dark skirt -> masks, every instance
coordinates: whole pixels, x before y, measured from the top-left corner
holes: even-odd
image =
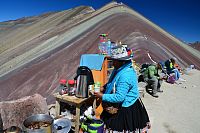
[[[104,110],[101,116],[101,117],[106,125],[106,129],[110,129],[113,131],[120,131],[118,132],[127,131],[132,131],[130,132],[136,131],[140,129],[141,129],[145,128],[150,121],[146,110],[141,100],[142,99],[137,99],[135,103],[129,107],[121,107],[116,114],[112,115],[108,113],[108,112]]]

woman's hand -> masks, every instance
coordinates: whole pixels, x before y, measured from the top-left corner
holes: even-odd
[[[149,121],[147,124],[147,128],[150,129],[151,127],[151,123]]]
[[[104,87],[102,87],[104,86],[100,87],[100,92],[103,92],[104,91]]]
[[[94,92],[94,96],[97,98],[102,98],[103,94],[102,92]]]

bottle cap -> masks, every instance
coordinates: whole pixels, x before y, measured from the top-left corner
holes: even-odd
[[[68,84],[71,85],[72,85],[76,82],[73,80],[68,80]]]

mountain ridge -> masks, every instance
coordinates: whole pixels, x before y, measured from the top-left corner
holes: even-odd
[[[23,29],[18,36],[13,36],[12,40],[19,39],[15,42],[16,44],[14,48],[10,42],[10,47],[7,47],[7,50],[3,50],[2,44],[0,42],[0,62],[1,60],[0,69],[0,86],[2,93],[0,96],[0,100],[10,100],[35,93],[39,93],[48,98],[48,102],[52,102],[52,93],[54,93],[59,84],[59,79],[64,78],[69,79],[73,77],[79,64],[80,56],[87,53],[98,53],[98,35],[101,33],[108,33],[110,39],[115,41],[120,40],[125,43],[130,47],[135,49],[134,54],[134,60],[139,63],[152,62],[147,55],[151,55],[152,59],[156,61],[165,60],[171,57],[176,56],[181,66],[186,67],[193,63],[196,68],[200,68],[199,52],[188,46],[186,46],[170,35],[154,24],[142,16],[125,5],[116,3],[110,3],[99,9],[85,14],[79,14],[80,11],[84,11],[79,8],[75,10],[68,10],[51,15],[39,21],[36,24],[25,29],[26,33]],[[14,35],[14,33],[10,33],[9,36]]]

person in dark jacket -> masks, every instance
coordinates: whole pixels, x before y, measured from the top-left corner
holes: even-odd
[[[175,76],[175,80],[178,80],[180,77],[180,73],[178,69],[174,67],[174,65],[176,62],[176,58],[174,57],[170,59],[166,61],[165,60],[165,64],[166,70],[168,75],[174,74]]]
[[[101,98],[103,102],[103,104],[107,104],[107,105],[104,109],[103,113],[101,115],[101,119],[103,119],[106,125],[106,129],[109,130],[108,129],[113,131],[122,132],[126,131],[129,132],[134,132],[138,130],[143,130],[150,125],[149,118],[145,108],[140,98],[139,99],[139,94],[137,78],[136,72],[132,66],[131,57],[123,46],[119,46],[114,48],[111,50],[111,58],[113,62],[114,69],[108,82],[105,86],[105,90],[104,94],[103,92],[95,93],[96,98]]]

